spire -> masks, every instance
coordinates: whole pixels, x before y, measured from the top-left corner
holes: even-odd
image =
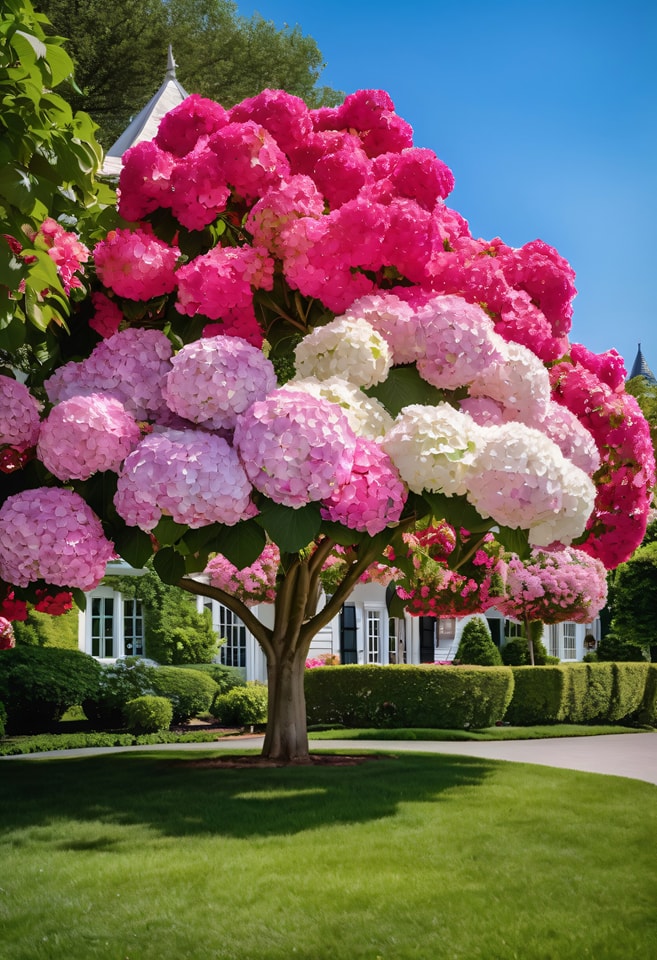
[[[636,377],[642,377],[652,386],[657,385],[657,379],[650,368],[641,350],[641,343],[639,343],[637,354],[628,378],[630,380]]]

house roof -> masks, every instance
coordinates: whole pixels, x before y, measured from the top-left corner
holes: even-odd
[[[163,116],[189,96],[187,92],[176,79],[175,64],[171,45],[169,45],[167,67],[164,81],[157,92],[108,150],[100,172],[106,176],[118,176],[121,170],[123,154],[136,143],[154,139]]]
[[[636,377],[642,377],[651,385],[657,385],[657,379],[650,368],[642,352],[640,343],[639,342],[637,354],[629,375],[628,379],[632,379]]]

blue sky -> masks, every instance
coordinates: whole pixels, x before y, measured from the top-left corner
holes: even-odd
[[[382,88],[392,96],[399,114],[413,125],[416,145],[433,149],[453,170],[457,186],[447,202],[468,219],[473,235],[488,239],[498,236],[514,247],[540,237],[568,259],[577,273],[572,339],[599,353],[615,346],[631,368],[639,341],[652,370],[657,373],[657,307],[654,294],[657,270],[657,4],[652,0],[618,2],[579,0],[496,0],[377,0],[237,0],[240,13],[247,17],[256,11],[279,26],[297,24],[316,40],[327,64],[320,82],[349,93],[361,88]]]

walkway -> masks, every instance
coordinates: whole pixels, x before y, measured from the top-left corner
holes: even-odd
[[[635,733],[599,736],[513,741],[473,741],[455,742],[441,741],[333,740],[311,741],[311,750],[347,750],[357,754],[366,751],[387,752],[403,751],[470,756],[488,759],[528,763],[631,778],[646,781],[657,785],[657,733]],[[164,744],[134,747],[102,748],[87,748],[57,751],[3,759],[54,759],[98,755],[108,751],[199,750],[249,750],[261,748],[264,739],[260,736],[227,739],[216,743]]]

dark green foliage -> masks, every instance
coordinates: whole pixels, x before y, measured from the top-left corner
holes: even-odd
[[[639,723],[657,727],[657,664],[648,664],[645,687],[643,697],[639,708],[632,719]]]
[[[185,669],[194,669],[208,674],[217,683],[220,693],[225,693],[236,687],[242,687],[246,685],[242,670],[239,668],[227,666],[219,663],[202,663],[200,664],[187,664]]]
[[[170,700],[165,697],[161,697],[149,695],[144,695],[127,702],[124,708],[125,725],[129,731],[137,734],[146,733],[154,733],[168,729],[171,725],[173,714],[173,708]]]
[[[7,715],[6,710],[3,703],[0,700],[0,738],[4,737],[6,728],[7,719]]]
[[[501,655],[502,661],[505,665],[514,666],[519,666],[530,665],[530,659],[527,639],[524,637],[515,637],[509,639],[501,649]],[[541,640],[534,639],[534,660],[536,665],[544,665],[554,659],[548,656],[545,646]]]
[[[562,719],[568,723],[602,723],[608,716],[612,697],[614,678],[611,664],[570,663],[561,667],[566,681],[564,696]]]
[[[211,711],[218,720],[228,726],[250,726],[266,724],[268,696],[266,687],[261,684],[251,683],[242,687],[236,687],[226,693],[219,693],[215,696]]]
[[[102,666],[97,687],[82,703],[86,716],[96,727],[108,729],[118,729],[123,727],[124,717],[124,708],[127,702],[136,698],[153,692],[151,670],[147,663],[134,657],[117,660],[115,664]]]
[[[67,649],[78,649],[78,613],[76,608],[60,616],[55,616],[30,610],[25,621],[18,621],[13,624],[16,643],[22,645],[57,647]]]
[[[506,667],[457,667],[396,665],[383,667],[355,666],[326,667],[306,671],[305,684],[308,721],[312,725],[337,723],[352,727],[420,727],[448,729],[489,727],[502,719],[512,694],[513,673]]]
[[[511,700],[506,711],[505,720],[512,724],[524,726],[539,723],[555,723],[562,719],[564,699],[567,681],[563,668],[558,666],[513,666],[514,686]]]
[[[649,663],[621,662],[613,664],[613,682],[612,693],[609,708],[605,719],[609,722],[619,721],[635,715],[640,708],[644,699],[649,672]]]
[[[492,640],[490,632],[485,620],[481,617],[474,617],[465,624],[462,633],[455,659],[461,663],[466,664],[485,666],[498,666],[503,664],[500,652]]]
[[[624,644],[647,653],[652,646],[657,652],[657,544],[654,540],[638,548],[627,562],[620,564],[610,578],[610,602],[612,617],[611,631]],[[637,656],[624,655],[616,658],[628,661],[641,659]]]
[[[97,689],[101,668],[93,658],[79,651],[23,646],[18,646],[11,649],[0,651],[0,699],[5,705],[8,716],[8,728],[10,732],[46,730],[51,723],[59,719],[70,706],[80,703]]]
[[[154,694],[170,699],[173,709],[173,724],[184,723],[202,713],[208,712],[217,690],[217,685],[211,677],[199,671],[170,666],[162,666],[148,669]]]
[[[612,632],[609,632],[600,642],[597,649],[598,660],[609,662],[639,662],[645,660],[644,654],[641,647],[629,642]]]
[[[217,733],[203,730],[180,733],[168,731],[138,735],[120,732],[108,733],[103,732],[62,734],[41,734],[37,736],[21,738],[17,740],[0,743],[0,756],[22,755],[46,751],[101,747],[144,745],[162,743],[209,743],[216,742],[218,738]]]

